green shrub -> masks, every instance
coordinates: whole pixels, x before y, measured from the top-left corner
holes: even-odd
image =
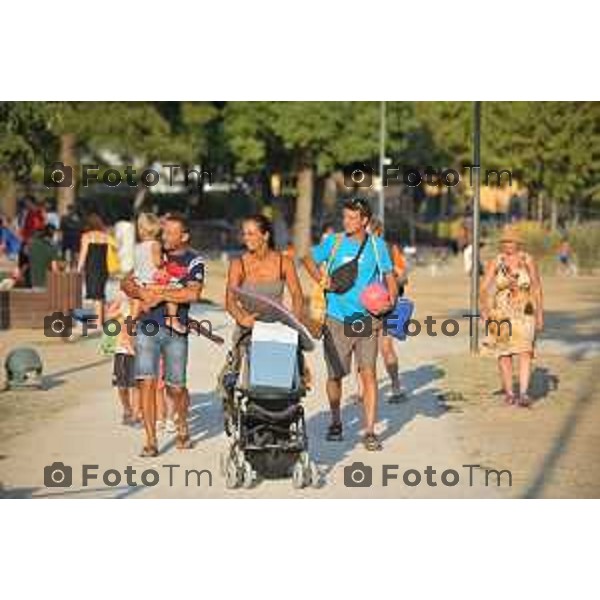
[[[571,228],[568,233],[568,238],[575,255],[575,259],[579,270],[584,273],[591,273],[593,269],[600,266],[600,222],[589,222]]]

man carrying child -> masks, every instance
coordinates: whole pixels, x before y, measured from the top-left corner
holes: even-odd
[[[129,297],[139,301],[137,324],[135,334],[135,371],[138,382],[144,422],[145,440],[142,456],[156,456],[158,452],[156,425],[157,411],[156,390],[159,377],[161,357],[164,365],[164,379],[177,416],[177,430],[176,445],[178,449],[192,448],[188,427],[188,395],[186,385],[186,376],[188,353],[189,304],[200,299],[203,287],[205,269],[202,258],[189,247],[189,232],[186,221],[182,216],[171,214],[165,219],[162,230],[164,258],[169,265],[170,277],[177,271],[177,284],[148,285],[137,280],[132,273],[123,283],[123,289]]]

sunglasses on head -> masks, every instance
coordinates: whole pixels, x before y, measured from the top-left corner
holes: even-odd
[[[371,217],[371,209],[369,203],[365,199],[361,198],[357,198],[348,201],[345,205],[345,208],[352,210],[359,211],[365,216]]]

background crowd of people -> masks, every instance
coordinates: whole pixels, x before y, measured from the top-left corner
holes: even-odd
[[[13,223],[1,219],[0,237],[2,251],[17,264],[9,285],[44,288],[49,271],[61,268],[82,273],[86,300],[93,304],[93,312],[100,325],[108,318],[123,321],[128,315],[141,322],[153,320],[159,324],[159,337],[136,334],[134,341],[123,333],[114,341],[102,340],[103,349],[114,356],[113,380],[123,408],[123,424],[144,423],[145,435],[144,456],[157,454],[157,432],[164,424],[178,435],[178,446],[188,448],[186,371],[188,350],[186,325],[190,303],[199,299],[204,281],[204,262],[189,246],[190,232],[187,220],[176,215],[147,213],[125,215],[111,226],[95,211],[82,217],[72,205],[60,219],[50,203],[27,196],[20,204],[20,209]],[[343,379],[354,369],[360,401],[364,407],[365,446],[372,451],[382,447],[376,435],[377,410],[376,359],[380,353],[391,384],[390,402],[403,402],[408,396],[400,381],[398,359],[392,336],[383,335],[376,316],[390,310],[407,285],[407,261],[401,244],[384,241],[383,224],[373,217],[368,201],[357,197],[343,203],[338,233],[333,225],[325,224],[319,242],[301,263],[325,293],[324,316],[321,331],[328,374],[326,390],[331,410],[331,421],[326,437],[331,442],[342,438],[340,407]],[[482,312],[485,318],[509,317],[516,328],[516,336],[507,342],[499,332],[486,336],[486,345],[497,352],[501,378],[508,404],[527,405],[534,337],[543,327],[541,284],[535,261],[523,251],[523,241],[513,227],[502,235],[500,252],[485,268],[479,267],[482,277]],[[282,303],[286,287],[291,300],[290,310],[305,322],[305,294],[296,268],[300,263],[285,244],[277,244],[277,229],[265,213],[243,218],[241,230],[242,256],[232,259],[225,290],[225,307],[236,323],[233,346],[248,335],[259,316],[240,303],[232,290],[240,287]],[[373,334],[366,336],[348,336],[345,321],[358,315],[375,318]],[[385,286],[386,302],[376,310],[366,307],[361,294],[378,280]],[[356,263],[354,276],[347,286],[336,286],[336,277],[352,263]],[[512,355],[519,355],[519,393],[514,395],[512,387]],[[558,251],[561,268],[568,267],[571,249],[564,239]],[[310,367],[305,363],[302,374],[307,387],[313,386]],[[472,260],[465,255],[465,271],[470,272]]]
[[[33,196],[26,196],[18,202],[18,209],[14,220],[0,214],[0,256],[4,256],[9,261],[16,261],[16,265],[4,283],[4,287],[18,286],[23,287],[45,287],[48,269],[58,269],[57,262],[62,260],[68,265],[75,265],[80,249],[81,239],[84,228],[84,221],[74,206],[69,206],[65,215],[60,218],[53,203],[43,199],[37,199]]]

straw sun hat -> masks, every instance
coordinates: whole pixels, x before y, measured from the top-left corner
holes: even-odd
[[[524,241],[521,233],[518,229],[513,226],[505,226],[500,237],[499,243],[514,243],[518,245],[523,245]]]

